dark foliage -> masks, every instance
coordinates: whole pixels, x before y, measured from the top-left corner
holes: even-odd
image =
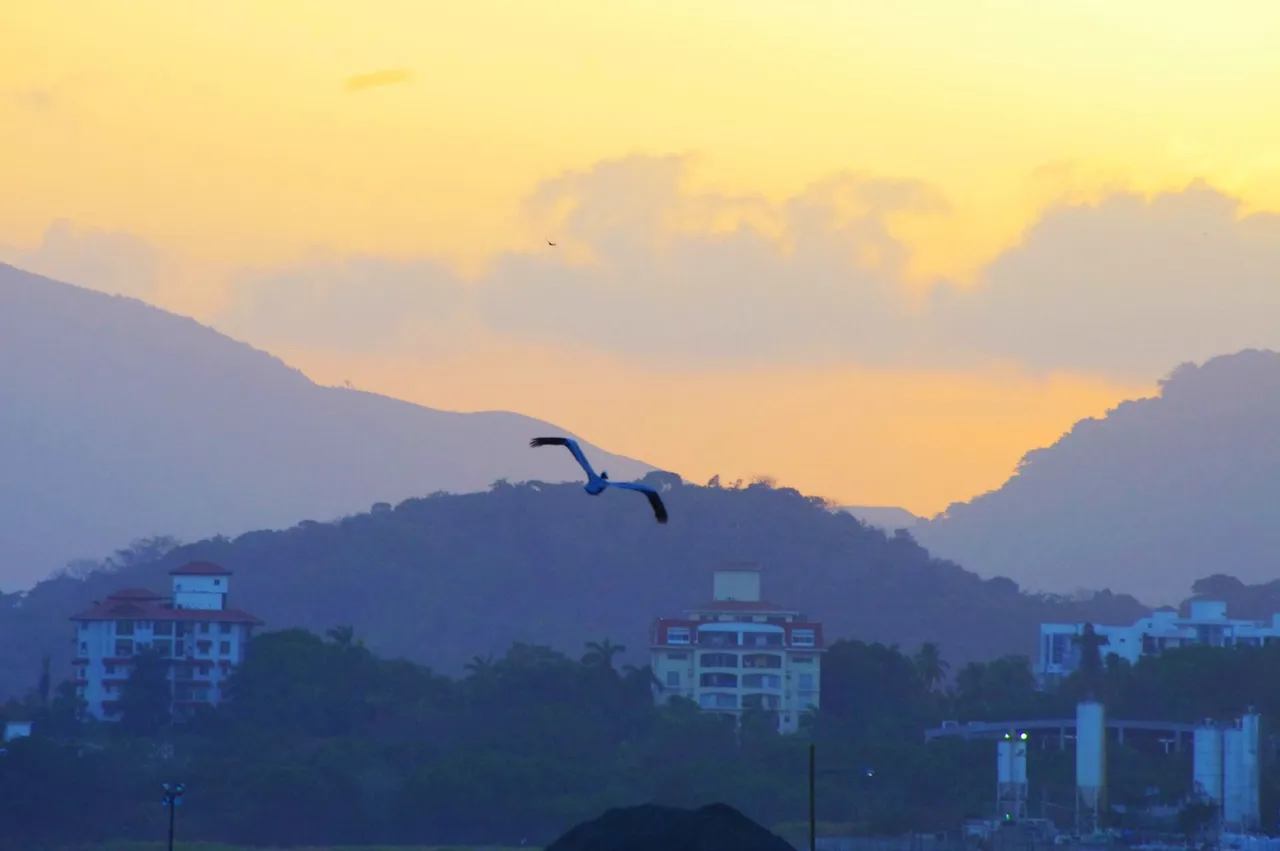
[[[42,708],[37,690],[3,712],[36,718],[35,736],[12,742],[0,761],[0,817],[13,847],[164,835],[159,783],[181,781],[189,787],[179,827],[183,837],[278,846],[321,846],[360,843],[542,844],[611,808],[645,804],[691,808],[722,802],[788,838],[802,837],[807,808],[808,746],[818,749],[818,818],[852,834],[954,829],[964,817],[989,817],[995,766],[991,743],[946,739],[926,744],[921,731],[949,718],[964,721],[1069,717],[1086,687],[1107,703],[1111,717],[1179,721],[1233,717],[1254,705],[1267,717],[1280,717],[1280,647],[1233,651],[1213,647],[1177,650],[1130,667],[1110,657],[1094,683],[1072,678],[1055,693],[1036,692],[1025,657],[962,665],[947,689],[932,676],[943,663],[935,647],[909,655],[883,645],[841,640],[826,654],[822,674],[823,708],[799,735],[779,736],[764,713],[746,715],[739,727],[684,700],[655,703],[648,668],[612,665],[611,641],[595,641],[581,662],[538,645],[515,644],[498,658],[475,657],[465,678],[450,679],[408,662],[377,657],[346,627],[323,637],[294,629],[256,637],[227,703],[186,725],[163,725],[150,736],[130,734],[154,722],[154,701],[165,689],[142,669],[130,684],[136,699],[122,725],[79,724],[65,688]],[[1191,786],[1190,752],[1167,754],[1157,740],[1136,736],[1110,749],[1110,796],[1115,804],[1180,803]],[[1050,737],[1033,743],[1030,771],[1036,790],[1033,808],[1061,821],[1071,810],[1074,756]],[[1268,756],[1262,812],[1276,812],[1278,775]],[[1204,819],[1196,808],[1183,808],[1181,829],[1192,833]]]
[[[45,581],[23,597],[0,597],[0,691],[26,688],[42,652],[50,653],[58,673],[69,665],[69,614],[122,587],[168,588],[167,570],[192,560],[211,560],[236,572],[231,581],[232,602],[264,618],[272,628],[296,626],[320,631],[336,622],[352,623],[373,649],[457,674],[474,654],[500,653],[515,640],[573,649],[599,635],[612,635],[633,648],[645,647],[652,617],[677,613],[710,597],[712,569],[727,561],[749,559],[763,565],[765,596],[822,619],[831,633],[911,646],[937,639],[957,664],[1009,653],[1032,653],[1040,621],[1131,622],[1148,611],[1131,598],[1102,593],[1082,601],[1029,596],[1007,579],[984,580],[950,562],[934,559],[906,533],[888,536],[797,492],[760,483],[743,487],[691,486],[669,474],[653,473],[646,480],[662,488],[673,519],[667,527],[656,524],[643,499],[621,491],[590,499],[577,485],[499,484],[487,493],[433,496],[327,524],[307,522],[286,531],[251,532],[233,540],[218,538],[175,549],[153,562],[118,559],[113,570]]]

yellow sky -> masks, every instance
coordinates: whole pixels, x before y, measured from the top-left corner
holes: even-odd
[[[837,171],[924,180],[951,203],[949,215],[894,221],[915,252],[912,275],[967,278],[1016,238],[1048,202],[1116,185],[1156,191],[1202,176],[1260,208],[1280,208],[1280,119],[1268,107],[1280,77],[1280,6],[1264,0],[1172,3],[1153,0],[917,0],[889,3],[854,0],[473,0],[463,3],[428,0],[128,0],[0,0],[0,244],[34,245],[54,219],[133,232],[192,267],[167,283],[165,306],[202,316],[225,299],[220,276],[191,270],[286,264],[313,248],[399,255],[435,254],[473,270],[498,250],[541,243],[518,211],[539,180],[630,153],[696,155],[698,184],[780,200]],[[350,377],[364,386],[436,406],[511,408],[555,420],[603,445],[686,472],[769,472],[785,482],[842,499],[930,511],[999,483],[1025,449],[1048,442],[1073,421],[1144,389],[1067,376],[1040,383],[1012,374],[765,373],[662,375],[599,358],[592,382],[639,387],[696,436],[653,420],[642,427],[580,401],[588,379],[559,386],[496,366],[495,355],[452,364],[446,381],[437,366],[309,349],[291,358],[318,378]],[[379,71],[403,71],[406,80],[350,92],[346,80]],[[746,416],[772,398],[783,398],[804,417]],[[765,446],[758,429],[794,443]]]

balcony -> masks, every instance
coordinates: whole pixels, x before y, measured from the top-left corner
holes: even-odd
[[[728,653],[715,653],[702,653],[698,659],[699,665],[704,668],[739,668],[739,658],[736,654]]]
[[[730,688],[737,688],[738,682],[738,678],[736,675],[727,673],[705,673],[700,676],[699,682],[701,687]]]

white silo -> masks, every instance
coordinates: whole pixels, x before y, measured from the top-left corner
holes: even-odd
[[[1245,825],[1248,793],[1244,753],[1245,738],[1243,730],[1237,726],[1223,730],[1223,796],[1222,817],[1224,826],[1229,830],[1243,830]]]
[[[997,744],[997,817],[1005,821],[1018,821],[1026,817],[1027,795],[1028,788],[1027,777],[1027,733],[1010,731]]]
[[[1233,728],[1224,731],[1224,755],[1223,822],[1228,828],[1245,831],[1257,829],[1259,824],[1260,808],[1259,793],[1260,779],[1259,748],[1260,718],[1255,714],[1251,713],[1242,717]]]
[[[1099,817],[1105,808],[1106,788],[1106,726],[1104,705],[1095,701],[1080,702],[1077,707],[1076,735],[1077,812],[1078,828],[1083,832],[1093,833],[1098,829]]]
[[[1223,743],[1222,730],[1215,726],[1210,719],[1206,719],[1204,725],[1196,728],[1193,735],[1193,772],[1194,794],[1206,801],[1221,806],[1223,798]]]

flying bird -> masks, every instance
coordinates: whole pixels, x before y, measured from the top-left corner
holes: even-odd
[[[586,458],[576,441],[570,438],[558,437],[536,437],[529,442],[533,448],[551,445],[565,446],[588,475],[588,480],[584,488],[589,495],[598,495],[610,487],[635,491],[644,494],[651,505],[658,523],[665,524],[668,520],[668,513],[657,491],[645,485],[634,483],[609,481],[607,472],[596,473]]]
[[[547,240],[547,244],[552,247],[556,247],[557,243]]]

